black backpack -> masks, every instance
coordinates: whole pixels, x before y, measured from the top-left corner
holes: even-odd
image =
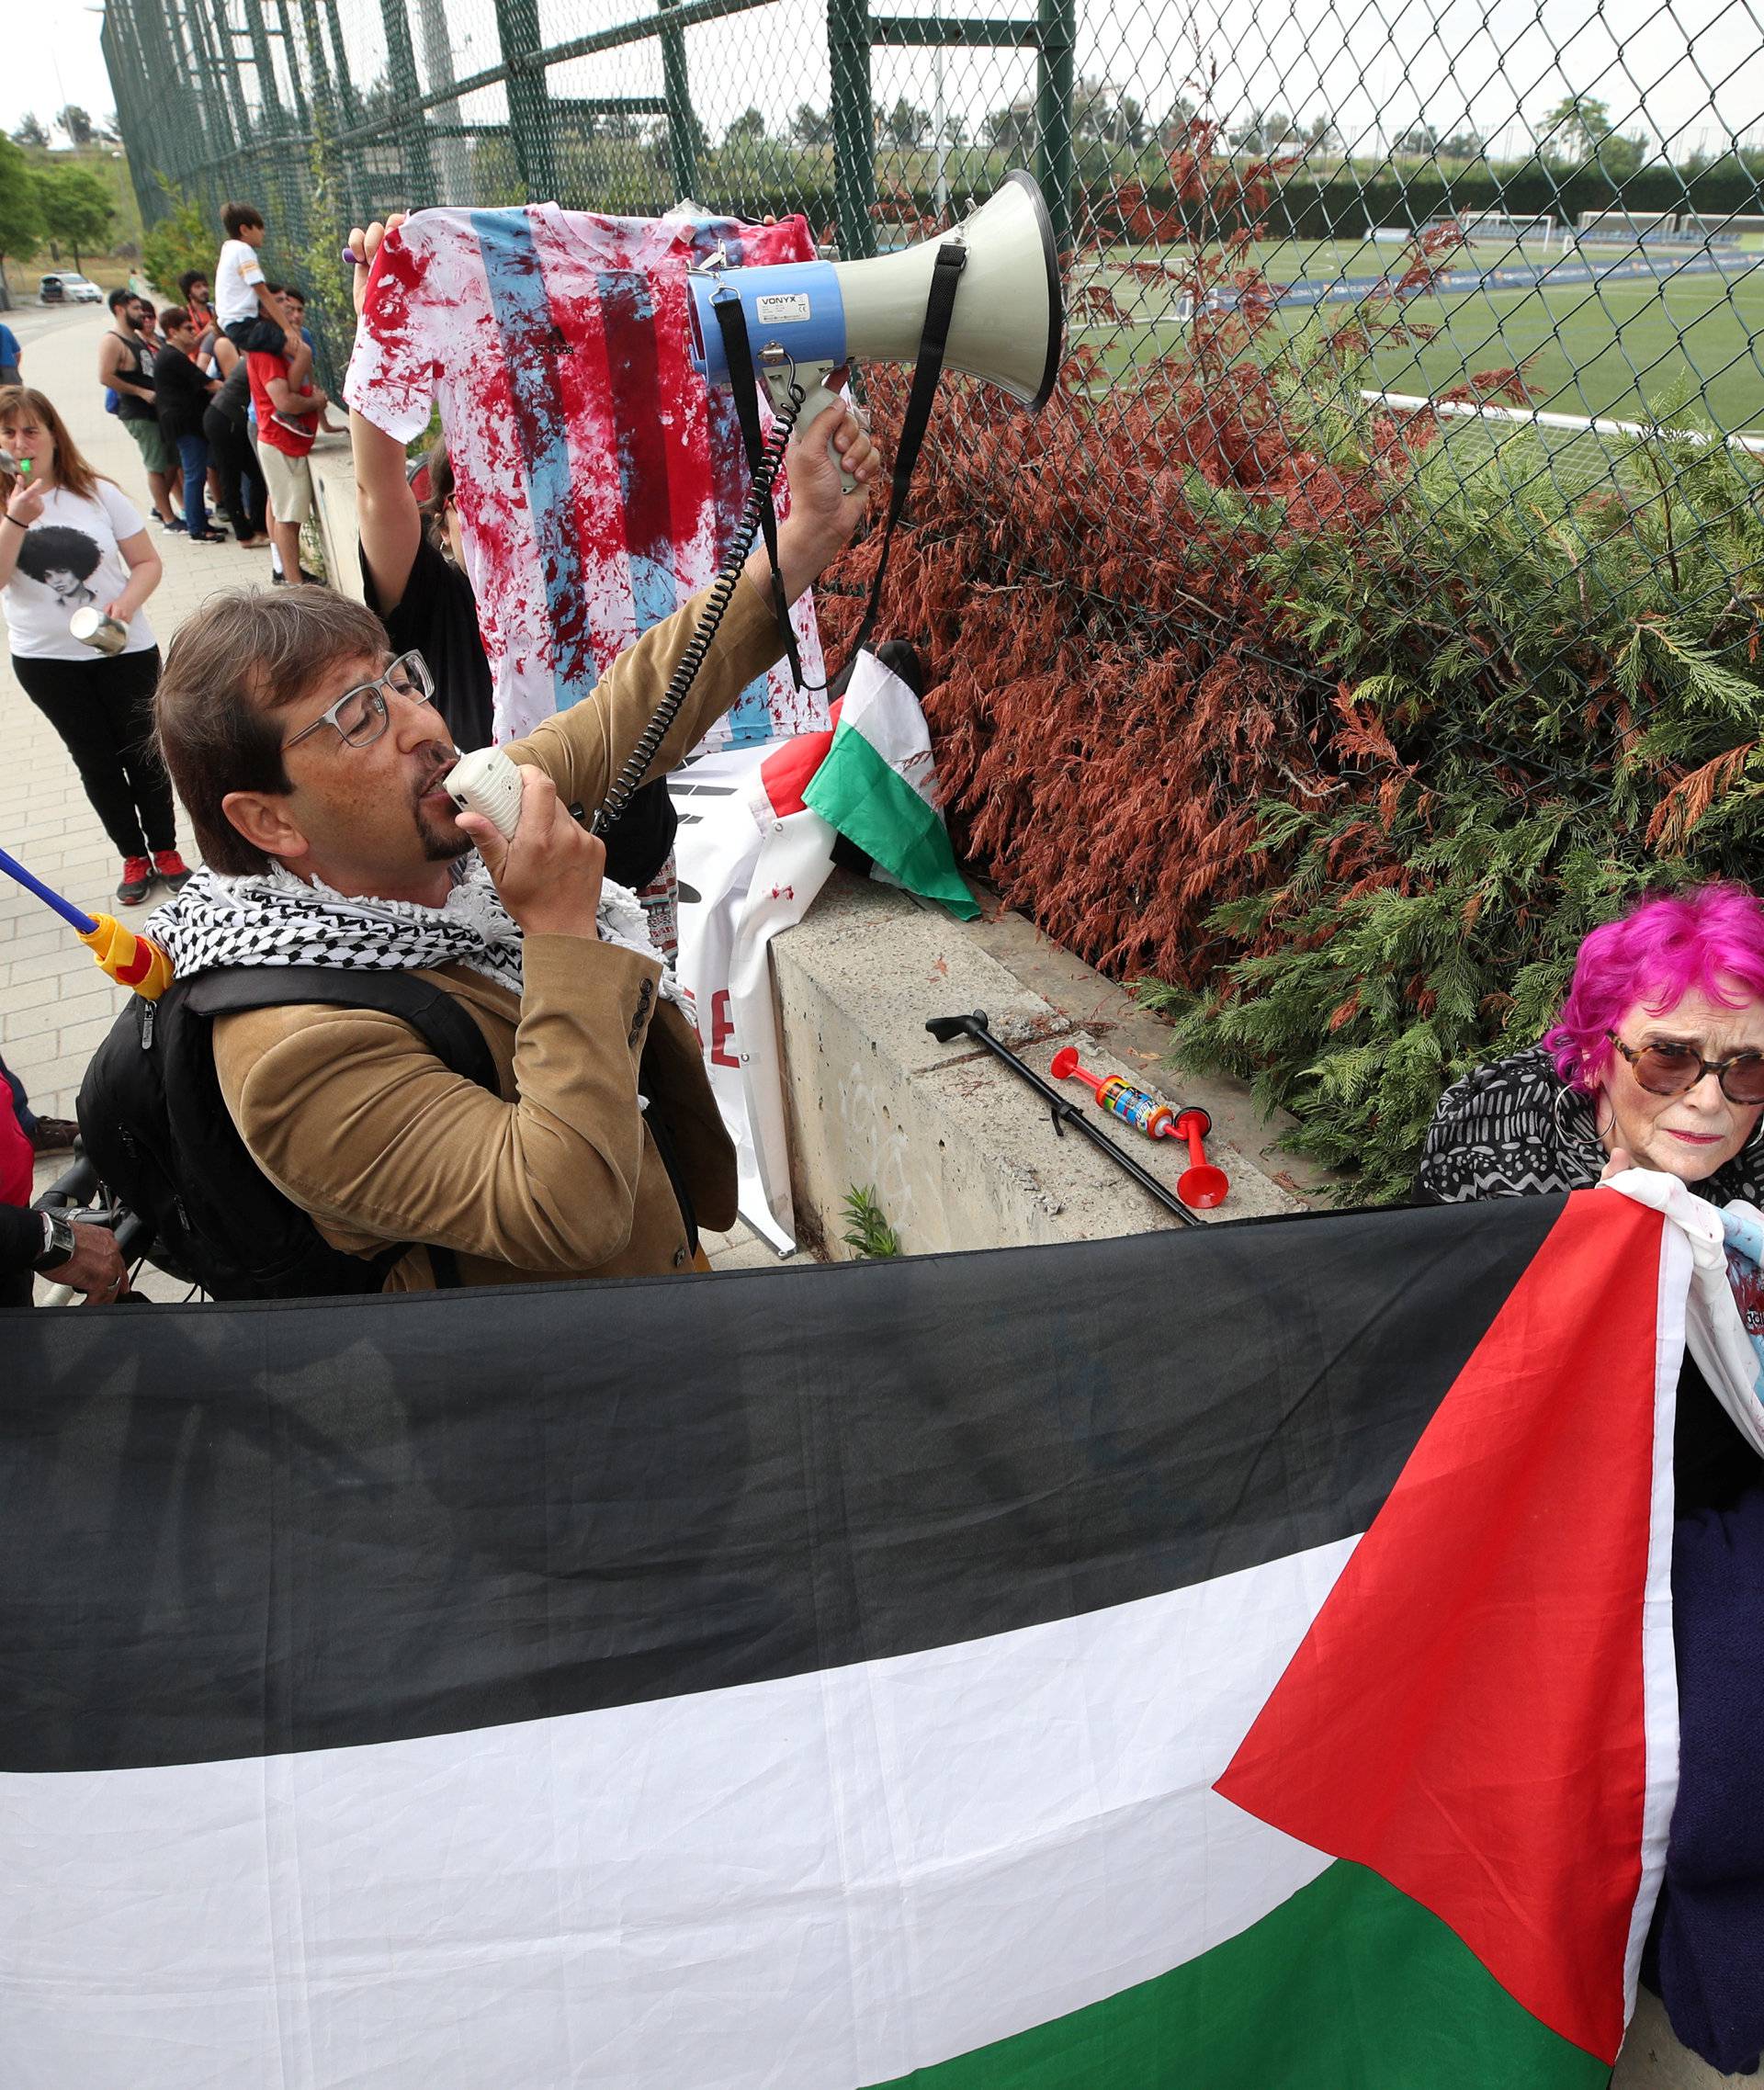
[[[395,1244],[371,1259],[339,1250],[326,1243],[310,1216],[277,1189],[253,1161],[222,1097],[212,1055],[211,1021],[223,1013],[284,1004],[323,1004],[386,1011],[411,1025],[450,1070],[495,1092],[499,1087],[493,1056],[469,1012],[443,989],[410,973],[308,966],[218,968],[172,984],[155,1002],[134,998],[120,1013],[87,1068],[76,1105],[85,1152],[114,1197],[153,1227],[153,1262],[220,1299],[291,1297],[379,1291],[390,1269],[413,1244]],[[451,1257],[435,1251],[437,1282],[456,1281]]]

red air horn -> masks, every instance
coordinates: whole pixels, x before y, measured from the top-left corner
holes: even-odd
[[[1203,1137],[1211,1130],[1211,1120],[1205,1110],[1192,1106],[1185,1108],[1173,1125],[1173,1135],[1186,1140],[1191,1163],[1178,1181],[1178,1194],[1186,1203],[1204,1210],[1221,1204],[1230,1189],[1227,1173],[1205,1160]]]
[[[1185,1203],[1204,1210],[1219,1205],[1228,1193],[1228,1179],[1223,1170],[1206,1162],[1203,1142],[1211,1126],[1209,1114],[1197,1107],[1184,1107],[1180,1115],[1158,1096],[1136,1088],[1123,1076],[1102,1077],[1080,1066],[1076,1047],[1063,1047],[1051,1061],[1050,1071],[1057,1079],[1076,1079],[1090,1086],[1101,1108],[1120,1117],[1150,1138],[1182,1137],[1188,1144],[1191,1165],[1178,1181],[1177,1196]]]
[[[1120,1117],[1151,1138],[1172,1135],[1176,1115],[1168,1104],[1148,1092],[1132,1087],[1124,1076],[1101,1077],[1080,1067],[1076,1048],[1069,1046],[1061,1049],[1051,1061],[1050,1071],[1057,1079],[1079,1079],[1091,1089],[1101,1108]]]

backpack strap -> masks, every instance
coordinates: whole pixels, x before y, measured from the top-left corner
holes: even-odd
[[[276,1006],[310,1004],[368,1009],[390,1014],[410,1024],[450,1070],[495,1093],[501,1090],[494,1059],[485,1036],[466,1009],[447,990],[404,971],[370,971],[332,966],[223,966],[197,975],[185,990],[186,1006],[208,1017]]]
[[[309,966],[220,967],[199,974],[182,990],[187,1007],[208,1019],[251,1010],[288,1005],[318,1005],[368,1009],[390,1014],[410,1025],[449,1070],[494,1094],[501,1093],[497,1068],[486,1038],[466,1009],[448,991],[411,973]],[[456,1288],[460,1282],[455,1251],[433,1244],[399,1244],[370,1260],[383,1276],[414,1245],[425,1247],[437,1288]]]

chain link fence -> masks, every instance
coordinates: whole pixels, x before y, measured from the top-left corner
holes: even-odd
[[[896,573],[892,623],[937,655],[931,705],[957,831],[1011,896],[1096,963],[1210,995],[1189,1022],[1188,1048],[1250,1069],[1319,1127],[1316,1150],[1394,1182],[1442,1080],[1495,1038],[1535,1027],[1580,924],[1661,870],[1753,875],[1764,832],[1764,25],[1755,0],[1552,0],[1545,7],[1306,0],[1274,12],[1238,0],[1012,0],[883,14],[850,0],[128,0],[104,28],[120,121],[157,251],[210,264],[227,198],[266,211],[268,264],[311,292],[334,378],[349,339],[339,236],[351,222],[432,203],[495,207],[529,200],[651,216],[684,199],[744,218],[802,211],[828,250],[852,258],[928,235],[1025,164],[1046,189],[1061,246],[1070,327],[1058,393],[1032,423],[967,384],[947,385]],[[866,571],[861,548],[824,616],[836,631]],[[885,427],[901,386],[884,372],[871,381]]]

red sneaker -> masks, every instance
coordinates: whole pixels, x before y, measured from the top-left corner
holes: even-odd
[[[175,893],[192,876],[192,872],[175,848],[168,851],[155,851],[153,856],[153,869],[155,876]]]
[[[143,904],[149,896],[154,875],[153,864],[147,856],[131,856],[124,860],[121,878],[116,891],[116,898],[125,906],[138,906]]]

